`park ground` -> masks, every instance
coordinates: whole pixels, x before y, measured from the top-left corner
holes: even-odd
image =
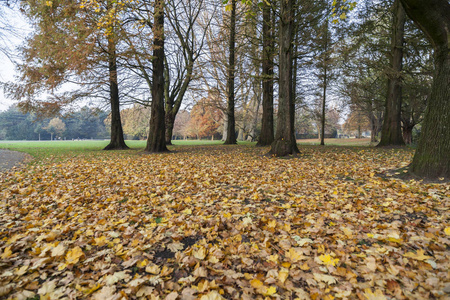
[[[450,295],[450,214],[450,182],[425,183],[418,180],[400,179],[413,155],[413,150],[408,148],[382,149],[365,146],[319,146],[300,144],[301,155],[288,158],[267,158],[268,148],[256,148],[250,142],[231,147],[205,141],[198,145],[183,143],[170,147],[171,153],[149,154],[143,152],[143,142],[128,142],[133,150],[108,152],[99,150],[108,142],[87,141],[45,143],[1,142],[0,147],[27,152],[35,158],[26,165],[0,173],[0,299],[81,299],[271,299],[447,299]]]

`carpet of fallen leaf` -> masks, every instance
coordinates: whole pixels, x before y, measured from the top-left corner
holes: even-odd
[[[404,181],[387,175],[388,170],[404,167],[411,161],[412,151],[398,149],[330,148],[303,147],[301,156],[288,159],[277,159],[261,156],[269,149],[239,146],[217,146],[213,147],[178,147],[174,152],[165,154],[148,154],[133,152],[105,152],[67,158],[55,163],[48,161],[0,174],[0,298],[9,299],[357,299],[443,299],[450,296],[450,233],[449,212],[450,183],[428,184],[417,181]]]

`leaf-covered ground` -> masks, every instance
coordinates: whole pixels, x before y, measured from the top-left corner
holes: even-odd
[[[362,148],[324,148],[302,147],[300,157],[288,159],[273,159],[262,156],[268,149],[237,146],[215,146],[211,147],[181,147],[168,154],[145,154],[133,152],[98,153],[69,158],[54,164],[47,162],[0,174],[0,298],[11,299],[137,299],[262,299],[266,298],[285,299],[444,299],[450,295],[449,261],[450,251],[449,205],[450,183],[426,184],[415,181],[403,181],[386,175],[388,170],[406,166],[412,157],[411,151]]]

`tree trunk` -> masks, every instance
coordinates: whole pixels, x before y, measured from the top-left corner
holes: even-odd
[[[236,0],[231,0],[231,7],[230,28],[229,51],[229,64],[227,84],[228,91],[227,112],[227,136],[224,144],[237,144],[235,128],[235,93],[234,89],[235,79],[235,52],[236,10]]]
[[[415,126],[403,126],[403,137],[405,144],[409,145],[412,144],[412,131],[414,127]]]
[[[125,143],[123,134],[123,130],[121,122],[120,109],[119,95],[118,84],[116,54],[115,43],[112,37],[108,37],[108,53],[109,75],[110,94],[111,116],[111,136],[110,143],[102,150],[117,150],[130,149]]]
[[[419,176],[432,179],[441,177],[450,178],[450,83],[450,5],[448,0],[431,0],[427,1],[413,0],[401,0],[408,15],[425,33],[430,40],[434,48],[435,69],[430,98],[425,114],[420,140],[410,168],[411,172]]]
[[[181,106],[182,101],[190,83],[192,79],[194,60],[191,54],[187,54],[189,55],[188,61],[188,65],[186,68],[186,76],[183,81],[180,88],[178,89],[178,93],[170,95],[169,90],[169,84],[167,81],[165,84],[165,115],[165,120],[166,132],[165,137],[166,141],[166,145],[172,145],[171,141],[173,133],[174,124],[176,116]],[[169,74],[168,70],[165,66],[166,73]],[[164,77],[168,79],[168,74],[167,76]]]
[[[295,138],[293,116],[294,101],[292,83],[292,44],[293,36],[294,14],[294,0],[281,1],[280,21],[279,40],[279,67],[280,71],[279,80],[279,103],[277,119],[277,126],[275,139],[271,146],[270,154],[276,156],[284,156],[299,153]]]
[[[388,92],[386,102],[384,121],[382,126],[381,139],[378,146],[404,145],[401,129],[401,114],[402,98],[401,75],[402,69],[403,47],[404,27],[406,18],[406,14],[400,0],[394,0],[392,35],[391,40],[390,67],[388,73]]]
[[[168,151],[165,140],[165,122],[164,99],[164,0],[156,0],[155,3],[154,22],[152,30],[154,35],[154,43],[152,67],[153,67],[152,82],[152,102],[151,111],[150,128],[145,151],[150,152],[163,152]]]
[[[262,63],[263,93],[263,105],[261,133],[256,146],[269,146],[274,140],[274,123],[273,94],[273,77],[274,73],[273,68],[274,64],[273,61],[274,46],[273,31],[273,25],[271,22],[271,7],[265,0],[263,3],[263,33],[262,31],[263,39]]]
[[[325,27],[324,46],[323,61],[323,89],[322,102],[321,123],[321,128],[320,145],[325,145],[324,141],[325,137],[325,133],[326,113],[326,95],[328,80],[327,74],[328,68],[328,36],[329,32],[328,19],[324,22],[326,22]]]
[[[377,138],[376,138],[378,130],[377,120],[373,114],[372,113],[370,117],[371,129],[371,143],[375,143],[377,142]]]
[[[173,131],[175,118],[171,113],[167,113],[166,111],[165,120],[165,137],[166,145],[172,145],[171,139],[172,141]]]
[[[223,122],[222,139],[222,141],[225,141],[226,140],[228,135],[227,130],[228,128],[227,115],[228,114],[224,113]]]

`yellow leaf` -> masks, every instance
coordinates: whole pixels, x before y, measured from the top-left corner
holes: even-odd
[[[145,270],[147,273],[155,274],[156,275],[160,273],[160,267],[158,265],[154,264],[150,266],[149,266],[146,267]]]
[[[146,259],[142,260],[144,261],[140,261],[135,265],[139,268],[143,268],[148,265],[148,260]]]
[[[421,249],[417,251],[417,254],[412,252],[409,252],[403,255],[404,257],[408,257],[413,259],[422,261],[425,260],[432,258],[433,257],[424,255],[424,250]]]
[[[364,294],[368,300],[386,300],[386,298],[380,289],[376,289],[374,294],[370,288],[366,288],[368,289],[365,289],[365,293]]]
[[[274,255],[270,255],[268,259],[267,260],[272,262],[277,263],[278,261],[279,256],[276,254]]]
[[[206,249],[202,246],[198,246],[194,248],[192,253],[195,258],[202,260],[206,257]]]
[[[450,227],[446,227],[444,230],[445,234],[448,236],[450,236]]]
[[[300,266],[300,269],[304,271],[306,271],[310,269],[310,268],[306,262],[304,264]]]
[[[1,256],[2,259],[5,259],[11,256],[12,254],[11,246],[9,246],[5,248]]]
[[[60,264],[59,264],[57,268],[59,270],[57,271],[61,271],[65,269],[68,265],[67,263],[62,263]]]
[[[102,236],[98,238],[94,238],[95,244],[100,247],[106,244],[108,240],[107,239],[105,236]]]
[[[254,279],[250,281],[251,286],[256,289],[263,287],[264,285],[261,281],[257,279]]]
[[[276,221],[277,220],[273,220],[268,222],[268,227],[271,228],[275,228],[277,224]]]
[[[282,283],[284,283],[287,279],[289,275],[289,271],[287,269],[283,268],[279,271],[278,276],[278,280]]]
[[[103,286],[100,284],[96,284],[98,285],[94,285],[92,288],[88,289],[87,289],[83,292],[87,295],[91,294],[96,291],[101,287]]]
[[[289,259],[294,263],[298,261],[306,258],[306,257],[302,255],[299,251],[294,248],[290,248],[288,252],[285,253],[285,256]]]
[[[322,255],[320,255],[319,258],[322,263],[326,265],[330,265],[335,266],[339,261],[339,259],[333,259],[330,254]]]
[[[66,255],[66,260],[67,264],[76,264],[79,260],[80,257],[84,255],[83,251],[82,250],[79,246],[76,246],[76,247],[68,251],[68,252]]]
[[[189,215],[193,214],[192,213],[192,210],[188,208],[184,210],[183,209],[183,213]]]
[[[19,276],[21,276],[26,273],[26,272],[28,268],[29,267],[25,265],[21,267],[17,269],[16,268],[15,274]]]
[[[274,286],[270,286],[272,287],[267,288],[265,292],[261,293],[265,296],[270,296],[276,293],[276,287]]]
[[[162,268],[160,275],[163,276],[167,276],[171,274],[172,273],[174,269],[172,268],[170,268],[164,265]]]

